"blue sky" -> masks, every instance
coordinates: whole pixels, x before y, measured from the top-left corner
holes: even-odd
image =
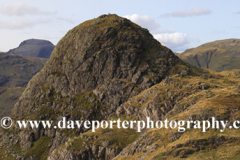
[[[77,25],[87,20],[95,18],[103,14],[114,13],[129,19],[145,28],[148,28],[155,38],[175,52],[181,52],[188,48],[196,47],[204,43],[216,40],[232,38],[240,38],[239,29],[240,31],[240,1],[236,0],[176,0],[123,0],[119,1],[115,0],[63,0],[43,0],[39,1],[29,0],[0,0],[0,51],[7,51],[18,46],[24,40],[33,38],[42,39],[47,39],[56,45],[59,40],[71,29]]]

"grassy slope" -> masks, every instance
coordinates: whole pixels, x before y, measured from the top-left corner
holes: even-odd
[[[189,49],[184,52],[181,54],[175,54],[180,58],[185,61],[193,65],[197,66],[211,69],[217,71],[217,72],[235,69],[240,69],[239,60],[240,62],[240,40],[238,39],[227,39],[225,40],[221,40],[207,43],[195,48]]]
[[[210,74],[216,77],[207,78],[206,76],[199,77],[187,76],[182,78],[175,76],[171,77],[176,84],[171,83],[166,86],[162,86],[161,83],[156,85],[145,91],[146,93],[151,90],[155,90],[154,96],[150,95],[146,98],[149,104],[159,92],[163,92],[166,88],[170,91],[175,93],[180,100],[178,105],[165,116],[170,120],[186,120],[190,117],[194,120],[200,120],[203,116],[207,119],[213,116],[217,117],[221,120],[227,120],[231,122],[240,119],[240,96],[239,92],[240,80],[240,70],[227,71],[218,73],[209,70]],[[240,129],[227,129],[223,132],[216,130],[210,129],[203,133],[202,130],[194,129],[186,130],[177,140],[172,142],[170,136],[173,133],[178,133],[176,129],[152,129],[147,131],[148,133],[148,139],[154,138],[157,139],[153,144],[159,146],[155,151],[148,154],[146,159],[153,159],[157,160],[164,159],[178,159],[185,156],[185,158],[190,160],[195,159],[239,159],[240,155],[240,149],[239,145],[240,141]],[[118,157],[118,159],[137,159],[147,153],[145,152],[138,152],[133,155],[122,157]],[[198,82],[209,85],[209,89],[203,90],[198,88]],[[180,91],[183,93],[182,97],[176,93]],[[176,85],[182,87],[182,90],[178,89]],[[193,146],[197,144],[201,149]],[[186,154],[187,151],[191,151],[191,153]],[[141,106],[138,107],[143,107],[146,103]],[[141,143],[148,143],[144,141]],[[147,96],[143,94],[142,96]]]

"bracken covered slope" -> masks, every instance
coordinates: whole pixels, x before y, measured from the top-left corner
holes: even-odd
[[[206,68],[211,69],[218,72],[223,71],[225,71],[235,69],[240,69],[239,60],[240,62],[240,40],[238,39],[227,39],[225,40],[220,40],[212,42],[207,43],[195,48],[189,49],[188,49],[184,52],[180,54],[175,54],[181,59],[193,65]]]
[[[136,119],[132,116],[140,117],[137,119],[142,119],[144,120],[147,115],[153,120],[164,119],[179,121],[177,120],[199,121],[208,120],[211,122],[212,117],[214,117],[218,120],[223,120],[228,121],[226,129],[222,132],[218,129],[209,128],[206,132],[202,132],[202,128],[198,129],[186,129],[185,132],[178,132],[178,128],[172,129],[149,129],[134,142],[126,147],[114,160],[143,159],[159,160],[168,159],[170,160],[182,158],[192,160],[192,159],[197,160],[201,159],[205,160],[210,159],[229,159],[234,160],[240,158],[240,142],[239,129],[232,129],[233,122],[240,119],[240,71],[236,70],[217,73],[209,70],[208,74],[202,74],[202,76],[193,76],[189,75],[182,77],[178,75],[173,75],[168,77],[158,84],[146,90],[137,96],[133,97],[127,102],[120,106],[116,113],[120,116],[124,113],[123,118],[125,115],[129,119]],[[91,134],[85,133],[84,135],[91,137]]]

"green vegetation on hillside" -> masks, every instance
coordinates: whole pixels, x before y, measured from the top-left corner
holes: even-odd
[[[204,44],[198,47],[189,49],[184,52],[180,54],[175,54],[181,59],[193,65],[205,68],[211,69],[217,71],[217,72],[230,70],[235,69],[240,69],[239,60],[240,62],[240,40],[238,39],[227,39],[225,40],[220,40]]]

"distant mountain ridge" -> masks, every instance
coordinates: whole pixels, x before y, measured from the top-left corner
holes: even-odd
[[[19,47],[9,50],[7,53],[10,53],[23,56],[34,57],[45,58],[49,58],[55,46],[49,41],[45,40],[35,39],[30,39],[22,42],[19,46]]]
[[[235,69],[240,69],[239,60],[240,62],[240,39],[226,39],[224,40],[220,40],[207,43],[204,44],[199,46],[199,47],[188,49],[182,53],[180,54],[176,54],[179,58],[193,65],[210,69],[217,71],[217,72],[230,70]]]

